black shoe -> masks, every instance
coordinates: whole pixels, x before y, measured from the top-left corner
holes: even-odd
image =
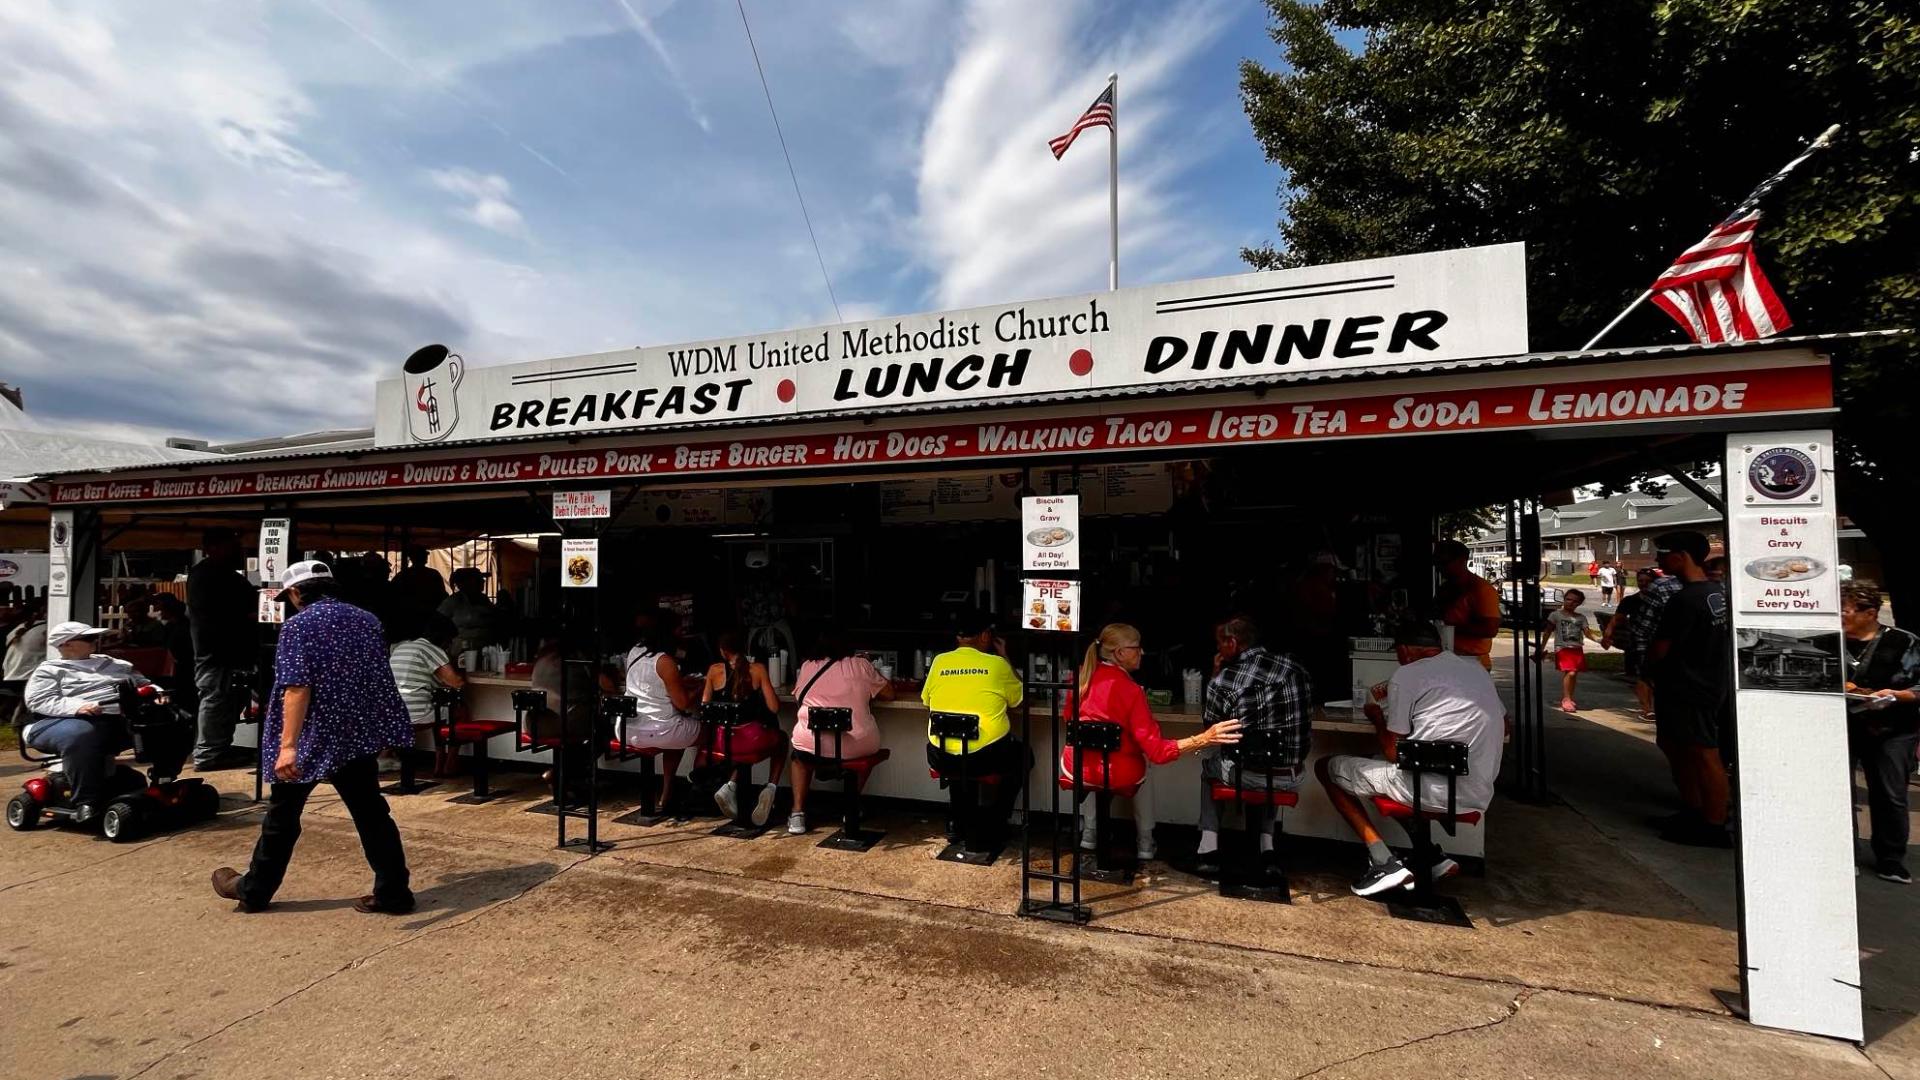
[[[257,764],[259,760],[258,752],[254,750],[230,747],[207,759],[195,761],[195,769],[199,772],[220,771],[246,767]]]
[[[1174,864],[1175,870],[1209,881],[1218,881],[1222,874],[1222,866],[1219,851],[1197,854]]]
[[[1897,860],[1888,859],[1877,861],[1875,869],[1876,876],[1882,880],[1903,885],[1912,883],[1912,879],[1910,873],[1903,863]]]
[[[1369,897],[1403,887],[1413,879],[1413,873],[1400,861],[1396,859],[1383,863],[1371,865],[1366,873],[1352,884],[1352,891],[1358,896]]]

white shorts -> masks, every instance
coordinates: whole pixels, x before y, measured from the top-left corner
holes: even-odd
[[[1361,799],[1380,796],[1408,805],[1412,804],[1412,789],[1406,774],[1396,763],[1377,758],[1352,755],[1334,755],[1327,759],[1328,775],[1335,785]]]

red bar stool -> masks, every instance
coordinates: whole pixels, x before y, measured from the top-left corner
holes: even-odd
[[[992,774],[976,776],[970,770],[968,743],[979,738],[980,722],[978,715],[937,711],[929,711],[929,732],[943,747],[948,740],[959,740],[961,749],[955,774],[950,777],[931,767],[928,773],[951,791],[948,824],[949,844],[936,856],[940,860],[978,866],[992,866],[1004,849],[1004,839],[986,836],[979,811],[981,788],[1001,783],[1001,778]]]
[[[1059,788],[1073,793],[1073,810],[1076,815],[1086,795],[1091,793],[1095,800],[1095,827],[1094,866],[1082,872],[1088,879],[1115,884],[1131,884],[1137,869],[1137,859],[1130,854],[1124,862],[1112,861],[1109,848],[1112,802],[1115,796],[1134,798],[1145,778],[1129,782],[1113,775],[1112,754],[1120,749],[1123,737],[1121,725],[1109,721],[1084,719],[1067,721],[1064,741],[1073,750],[1071,775],[1058,777]],[[1088,754],[1098,754],[1097,760],[1089,760]]]
[[[430,691],[434,714],[434,739],[437,750],[451,750],[457,754],[458,747],[464,744],[472,746],[473,787],[471,793],[451,798],[448,802],[469,805],[485,804],[500,795],[489,786],[490,770],[488,743],[491,738],[516,730],[517,722],[498,720],[455,719],[455,710],[465,698],[463,690],[447,687],[435,687]]]
[[[852,727],[852,709],[842,707],[809,707],[808,726],[813,733],[818,763],[813,774],[816,780],[829,781],[840,779],[844,781],[846,803],[841,829],[815,846],[823,848],[859,852],[867,852],[886,834],[882,832],[862,829],[861,794],[873,768],[889,759],[891,751],[883,747],[873,754],[849,759],[842,756],[842,738]],[[832,737],[833,751],[830,759],[823,752],[829,733]]]
[[[778,742],[761,745],[747,745],[737,734],[747,724],[739,702],[715,701],[704,705],[702,716],[706,729],[703,733],[703,747],[695,752],[695,768],[718,769],[722,774],[730,774],[735,785],[736,813],[732,820],[712,830],[711,835],[744,839],[756,838],[766,831],[768,824],[755,825],[751,819],[751,803],[752,773],[755,766],[771,757]],[[777,783],[779,777],[770,777],[770,783]]]
[[[1282,860],[1283,821],[1279,809],[1298,805],[1297,791],[1273,789],[1276,775],[1294,768],[1282,755],[1279,732],[1269,729],[1246,729],[1239,744],[1223,748],[1223,758],[1233,763],[1233,784],[1211,782],[1209,795],[1215,802],[1234,802],[1245,808],[1258,806],[1275,808],[1275,864],[1270,868],[1262,864],[1258,832],[1251,827],[1252,815],[1247,813],[1247,853],[1242,857],[1222,860],[1219,896],[1274,903],[1291,903],[1290,888]],[[1265,787],[1251,788],[1245,785],[1249,770],[1262,776]]]
[[[1417,813],[1413,806],[1381,796],[1373,796],[1374,806],[1382,816],[1404,822],[1413,845],[1412,860],[1413,883],[1406,898],[1388,901],[1389,911],[1395,918],[1468,928],[1473,925],[1456,898],[1439,894],[1434,890],[1433,869],[1445,854],[1432,837],[1431,825],[1436,822],[1451,837],[1459,824],[1475,825],[1483,819],[1481,810],[1458,811],[1456,800],[1457,777],[1468,775],[1468,744],[1459,741],[1401,739],[1397,744],[1397,757],[1401,770],[1409,774],[1410,788],[1417,802],[1421,800],[1423,774],[1447,776],[1447,803],[1444,811],[1421,807]]]
[[[608,755],[613,761],[624,762],[638,759],[641,764],[641,805],[627,814],[612,819],[618,823],[651,827],[676,816],[665,800],[656,795],[656,780],[664,781],[664,777],[656,777],[655,761],[662,751],[657,747],[635,748],[627,744],[628,724],[637,717],[637,699],[624,695],[610,695],[602,698],[601,711],[603,719],[609,723],[612,733],[608,743]],[[663,783],[658,790],[664,791]]]

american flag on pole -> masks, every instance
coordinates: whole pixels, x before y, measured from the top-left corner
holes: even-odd
[[[1771,336],[1793,325],[1783,305],[1762,270],[1754,251],[1753,238],[1762,216],[1750,200],[1675,260],[1651,285],[1651,301],[1677,321],[1696,343],[1738,342]]]
[[[1049,147],[1058,161],[1083,130],[1098,126],[1106,126],[1111,130],[1114,124],[1114,90],[1111,82],[1066,133],[1049,141]]]

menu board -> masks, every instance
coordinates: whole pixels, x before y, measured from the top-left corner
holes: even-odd
[[[1079,497],[1074,495],[1057,495],[1022,498],[1021,527],[1022,531],[1023,571],[1044,573],[1079,570],[1080,566],[1080,530]]]
[[[1080,617],[1080,583],[1066,580],[1023,578],[1023,598],[1021,612],[1021,624],[1028,629],[1040,631],[1071,632],[1078,626]]]
[[[665,526],[757,525],[766,523],[771,517],[771,490],[766,488],[686,488],[643,491],[637,501],[640,520],[645,524]]]
[[[1111,465],[1102,467],[1104,504],[1099,512],[1112,515],[1157,514],[1166,512],[1173,504],[1173,480],[1170,466],[1163,463]]]
[[[996,520],[1013,516],[1019,474],[979,473],[944,477],[889,480],[880,483],[880,519],[887,523]]]

